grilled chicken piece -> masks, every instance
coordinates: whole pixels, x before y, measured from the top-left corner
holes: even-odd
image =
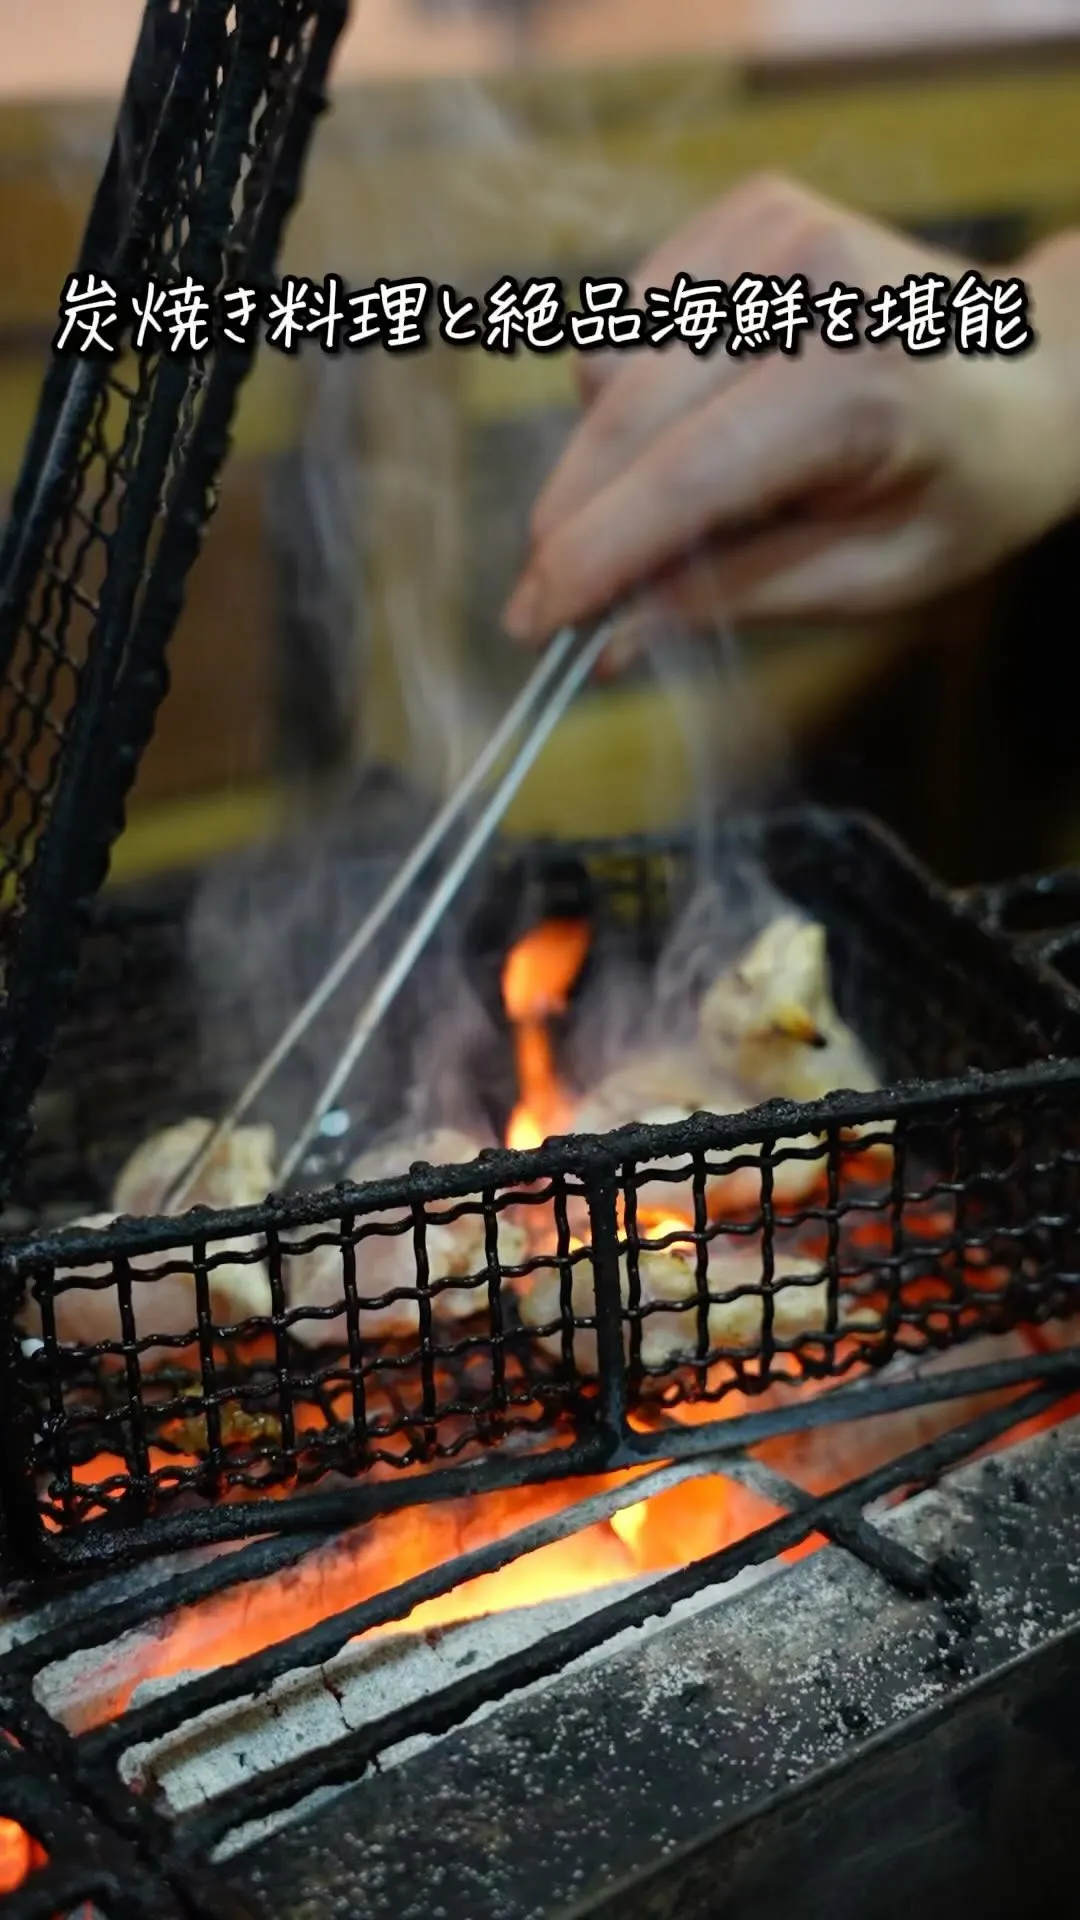
[[[360,1309],[360,1337],[407,1338],[419,1328],[417,1254],[408,1209],[358,1215],[357,1228],[376,1228],[357,1241],[355,1249],[356,1288],[361,1302],[379,1302]],[[486,1225],[483,1215],[477,1211],[427,1226],[425,1236],[433,1317],[444,1322],[458,1322],[483,1311],[488,1303]],[[333,1318],[300,1320],[292,1326],[293,1337],[308,1348],[341,1344],[346,1340],[344,1262],[340,1241],[291,1254],[288,1264],[288,1289],[291,1308],[339,1308]],[[419,1160],[435,1166],[467,1164],[479,1155],[483,1143],[457,1130],[442,1128],[410,1137],[382,1142],[364,1154],[349,1167],[348,1178],[356,1184],[398,1177]],[[498,1214],[498,1256],[501,1266],[513,1266],[526,1258],[527,1240],[524,1229]],[[450,1213],[458,1203],[448,1202],[435,1208],[438,1214]],[[387,1229],[402,1222],[405,1228],[392,1234]],[[318,1239],[317,1229],[303,1239]],[[386,1298],[399,1291],[409,1297]],[[332,1222],[322,1233],[334,1231]]]
[[[124,1339],[119,1290],[112,1260],[56,1269],[56,1281],[72,1282],[53,1294],[53,1318],[57,1340],[64,1346],[92,1346],[102,1342],[119,1343]],[[197,1311],[193,1277],[186,1271],[162,1272],[183,1259],[183,1249],[144,1255],[132,1261],[131,1297],[136,1340],[157,1337],[189,1341],[196,1331]],[[243,1316],[227,1290],[228,1275],[248,1272],[240,1263],[230,1262],[215,1271],[226,1276],[226,1285],[210,1291],[217,1324],[232,1324]],[[42,1310],[31,1289],[21,1318],[26,1333],[42,1337]],[[155,1346],[140,1352],[140,1366],[148,1368],[177,1358],[177,1347]],[[99,1231],[111,1225],[116,1216],[105,1213],[76,1220],[71,1227]],[[138,1278],[158,1272],[161,1278]]]
[[[672,1309],[646,1314],[642,1320],[642,1363],[655,1370],[696,1353],[698,1335],[697,1248],[690,1243],[639,1252],[640,1305]],[[762,1268],[760,1251],[727,1248],[715,1241],[709,1244],[707,1282],[710,1295],[736,1295],[710,1304],[707,1317],[710,1347],[756,1347],[761,1340],[763,1323]],[[818,1264],[779,1253],[774,1260],[773,1337],[780,1342],[823,1331],[828,1308],[828,1289]],[[562,1351],[560,1275],[555,1271],[538,1273],[520,1290],[519,1309],[523,1324],[538,1331],[538,1344],[557,1357]],[[592,1265],[586,1260],[573,1267],[572,1308],[575,1319],[596,1313]],[[592,1329],[579,1329],[574,1336],[575,1365],[583,1372],[595,1372],[597,1365],[596,1339]],[[629,1280],[625,1256],[622,1266],[622,1302],[629,1303]],[[624,1344],[629,1352],[629,1328],[624,1325]]]
[[[275,1133],[270,1126],[238,1126],[217,1145],[209,1162],[200,1175],[184,1205],[220,1209],[256,1203],[264,1200],[274,1185]],[[159,1212],[170,1190],[212,1131],[212,1121],[194,1118],[169,1127],[147,1139],[128,1159],[114,1184],[113,1203],[117,1213],[147,1216]]]
[[[778,916],[758,937],[735,965],[723,973],[708,991],[699,1010],[699,1032],[703,1052],[714,1071],[733,1073],[755,1102],[777,1097],[810,1103],[838,1091],[868,1093],[877,1091],[881,1083],[864,1045],[840,1017],[833,1000],[825,928],[795,913]],[[881,1137],[894,1131],[891,1122],[879,1121],[848,1129],[846,1137],[855,1140],[873,1136],[879,1143],[876,1151],[888,1159],[890,1150]]]
[[[133,1153],[118,1176],[113,1193],[113,1211],[80,1219],[72,1225],[100,1231],[122,1216],[150,1217],[160,1214],[171,1187],[187,1167],[211,1130],[212,1121],[194,1118],[148,1137]],[[132,1300],[136,1338],[188,1338],[196,1331],[197,1315],[194,1275],[183,1267],[191,1255],[183,1248],[141,1256],[131,1263],[136,1274],[148,1277],[132,1279]],[[241,1127],[221,1143],[184,1204],[218,1209],[256,1204],[265,1198],[273,1183],[274,1133],[269,1127]],[[86,1267],[59,1269],[56,1278],[78,1282],[53,1296],[56,1336],[64,1346],[123,1341],[119,1293],[112,1263],[106,1260]],[[208,1243],[206,1251],[211,1310],[216,1330],[271,1312],[272,1304],[267,1269],[256,1237]],[[148,1367],[176,1357],[177,1348],[151,1347],[140,1353],[140,1364]],[[31,1296],[22,1317],[27,1332],[40,1337],[42,1312]]]
[[[732,1078],[712,1071],[701,1051],[671,1049],[644,1054],[616,1069],[585,1098],[574,1116],[573,1131],[602,1133],[627,1124],[674,1125],[696,1113],[738,1114],[754,1103]],[[711,1153],[707,1158],[715,1166],[743,1161],[733,1171],[712,1173],[706,1183],[706,1205],[711,1215],[751,1211],[760,1203],[761,1166],[753,1164],[757,1151],[752,1145],[732,1153]],[[779,1140],[776,1152],[794,1149],[810,1157],[781,1159],[773,1167],[773,1198],[779,1209],[794,1207],[811,1192],[820,1179],[824,1163],[815,1136]],[[664,1158],[648,1164],[680,1178],[647,1180],[638,1189],[637,1210],[669,1212],[693,1221],[694,1205],[691,1161],[680,1158]]]
[[[815,1101],[836,1090],[871,1092],[880,1084],[863,1045],[841,1019],[833,1002],[824,927],[793,913],[780,916],[765,929],[736,964],[721,975],[706,994],[699,1011],[699,1031],[704,1058],[713,1072],[732,1075],[757,1101],[777,1097],[798,1101]]]
[[[260,1204],[273,1188],[276,1141],[271,1126],[238,1127],[221,1142],[185,1200],[183,1209],[199,1206],[221,1209]],[[153,1216],[160,1213],[170,1191],[207,1138],[213,1122],[195,1117],[151,1136],[131,1156],[117,1178],[112,1200],[116,1215]],[[208,1247],[210,1291],[216,1319],[226,1317],[231,1322],[272,1312],[272,1304],[267,1267],[261,1258],[232,1261],[220,1259],[227,1243]],[[257,1253],[259,1241],[252,1237],[228,1242],[228,1250],[251,1256]]]
[[[659,1048],[629,1058],[604,1077],[579,1103],[572,1122],[574,1132],[602,1134],[628,1124],[641,1122],[644,1115],[657,1110],[669,1110],[685,1116],[698,1111],[737,1112],[743,1104],[730,1078],[712,1072],[700,1049]]]

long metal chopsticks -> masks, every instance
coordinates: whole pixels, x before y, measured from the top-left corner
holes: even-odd
[[[540,709],[467,838],[359,1014],[350,1041],[278,1167],[279,1187],[292,1176],[365,1050],[378,1025],[498,827],[508,807],[549,737],[592,671],[611,638],[612,618],[582,629],[564,629],[554,639],[479,756],[425,832],[385,890],[221,1119],[217,1122],[166,1197],[162,1212],[173,1213],[182,1206],[220,1143],[233,1130],[339,988],[468,807],[535,708]]]

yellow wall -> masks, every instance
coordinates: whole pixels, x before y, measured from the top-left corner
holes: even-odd
[[[740,9],[727,10],[728,56],[606,71],[504,73],[485,90],[483,115],[470,79],[340,87],[319,135],[283,264],[369,282],[377,273],[416,272],[482,287],[503,271],[590,270],[598,256],[632,262],[674,224],[752,167],[780,167],[881,216],[909,222],[1016,212],[1033,232],[1080,216],[1080,48],[1022,62],[876,69],[846,78],[829,69],[785,76],[737,57]],[[173,688],[144,766],[120,871],[251,832],[272,806],[270,639],[274,589],[259,522],[266,460],[292,444],[307,403],[306,371],[265,351],[244,398],[218,519],[197,568],[173,654]],[[566,361],[515,363],[435,352],[408,365],[368,361],[358,371],[371,489],[359,535],[375,646],[361,719],[365,749],[402,752],[404,719],[389,659],[389,635],[407,589],[412,618],[449,665],[473,644],[464,611],[482,530],[468,520],[465,482],[475,436],[490,423],[542,416],[572,395]],[[10,485],[32,409],[43,349],[109,135],[110,110],[84,100],[59,107],[22,100],[0,105],[0,489]],[[593,700],[550,747],[517,807],[517,824],[623,826],[638,756],[655,748],[656,712],[640,695]],[[786,656],[773,647],[760,672],[787,725],[810,727],[885,658],[878,635],[794,637]],[[438,549],[425,540],[426,518],[400,476],[423,473],[441,501]],[[508,64],[502,41],[484,55],[487,65]],[[668,804],[683,804],[674,776]],[[599,3],[577,18],[602,18]]]

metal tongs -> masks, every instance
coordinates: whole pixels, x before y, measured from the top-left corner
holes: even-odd
[[[180,1210],[219,1145],[235,1128],[351,972],[482,787],[526,722],[529,728],[464,841],[360,1011],[348,1043],[279,1164],[275,1184],[280,1189],[295,1173],[389,1008],[502,821],[508,807],[554,729],[590,675],[610,640],[617,615],[583,627],[563,629],[554,639],[471,768],[414,847],[382,895],[320,979],[318,984],[169,1191],[161,1211],[171,1215]]]

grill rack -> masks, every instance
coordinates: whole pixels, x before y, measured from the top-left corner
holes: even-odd
[[[191,1680],[91,1731],[74,1736],[39,1703],[34,1686],[47,1667],[76,1653],[108,1649],[124,1633],[161,1622],[216,1595],[264,1581],[267,1590],[324,1543],[323,1533],[262,1540],[169,1575],[146,1591],[130,1592],[123,1575],[55,1603],[41,1630],[0,1657],[0,1817],[18,1821],[48,1857],[4,1903],[11,1920],[49,1920],[89,1900],[105,1920],[258,1920],[268,1908],[252,1887],[244,1857],[216,1865],[215,1852],[229,1834],[292,1809],[314,1792],[358,1782],[382,1754],[415,1735],[447,1733],[523,1685],[549,1678],[628,1628],[666,1614],[673,1605],[820,1535],[870,1566],[883,1582],[938,1614],[943,1642],[964,1643],[966,1570],[947,1556],[936,1559],[900,1546],[865,1517],[866,1507],[892,1493],[933,1485],[940,1476],[1038,1418],[1075,1409],[1080,1366],[1074,1353],[1004,1367],[968,1369],[945,1380],[913,1382],[884,1396],[894,1408],[1029,1383],[1027,1392],[822,1497],[809,1497],[769,1472],[763,1486],[780,1517],[713,1555],[672,1573],[477,1673],[466,1676],[329,1744],[247,1781],[193,1813],[170,1818],[118,1778],[117,1763],[128,1749],[183,1727],[199,1714],[264,1691],[279,1676],[322,1664],[372,1625],[404,1618],[414,1605],[593,1521],[595,1502],[505,1539],[254,1654]],[[762,1469],[743,1447],[732,1447],[715,1460],[715,1470],[737,1483],[763,1487]],[[882,1392],[863,1394],[865,1413],[882,1410]],[[826,1412],[820,1400],[805,1411],[811,1422]]]
[[[6,1561],[21,1573],[87,1569],[209,1541],[344,1525],[407,1504],[709,1452],[720,1438],[737,1445],[811,1421],[822,1386],[878,1371],[898,1355],[946,1349],[977,1335],[1068,1315],[1077,1297],[1080,1218],[1080,1013],[1073,996],[1042,964],[982,927],[977,912],[938,889],[883,832],[857,817],[802,810],[729,828],[720,868],[760,864],[780,890],[826,921],[840,1006],[885,1064],[894,1084],[879,1095],[835,1096],[813,1107],[773,1103],[748,1114],[550,1144],[530,1155],[492,1151],[471,1168],[426,1169],[364,1188],[327,1188],[245,1209],[14,1238],[3,1253],[11,1301],[29,1284],[42,1304],[44,1345],[32,1354],[9,1342],[4,1501]],[[675,1158],[694,1197],[698,1278],[681,1320],[698,1338],[692,1360],[643,1364],[644,1309],[633,1276],[642,1244],[631,1197],[644,1169]],[[693,850],[686,842],[639,841],[577,849],[578,892],[606,937],[616,928],[651,959],[665,918],[692,886]],[[366,1337],[349,1251],[375,1231],[414,1236],[418,1338],[403,1345]],[[110,1263],[123,1337],[74,1357],[58,1345],[47,1320],[59,1268]],[[720,1232],[762,1245],[761,1279],[740,1292],[759,1301],[760,1339],[710,1336],[700,1250]],[[142,1354],[170,1344],[131,1307],[131,1262],[157,1256],[157,1272],[195,1271],[197,1311],[183,1370],[143,1371]],[[320,1315],[286,1306],[286,1262],[296,1249],[330,1241],[342,1247],[341,1342],[325,1352],[300,1348],[289,1328]],[[468,1214],[483,1224],[484,1255],[470,1282],[484,1311],[444,1333],[425,1251],[431,1227]],[[274,1310],[267,1320],[224,1330],[212,1318],[208,1277],[224,1243],[250,1236],[267,1259]],[[775,1331],[774,1253],[789,1246],[811,1252],[827,1291],[823,1325],[785,1338]],[[759,1213],[709,1225],[701,1195],[720,1153],[761,1171]],[[568,855],[537,848],[498,874],[491,899],[528,897],[543,916],[546,872],[566,907]],[[543,1269],[560,1273],[561,1299],[547,1355],[517,1315],[515,1286]],[[819,1136],[823,1179],[808,1200],[784,1208],[772,1200],[775,1177],[805,1136]],[[501,1222],[543,1209],[556,1242],[511,1264],[499,1258]],[[870,1127],[893,1154],[887,1179],[855,1184],[847,1128]],[[857,1417],[874,1385],[827,1393],[828,1418]],[[683,1400],[715,1402],[718,1420],[670,1430]],[[568,1289],[587,1262],[595,1278],[595,1305],[572,1308]],[[582,1245],[570,1245],[573,1208],[589,1215]],[[620,1299],[620,1251],[631,1269],[628,1305]],[[175,1430],[205,1423],[194,1453]]]
[[[110,151],[66,294],[71,303],[104,293],[115,331],[74,350],[58,333],[0,547],[0,1189],[5,1195],[26,1144],[30,1113],[76,966],[79,935],[123,821],[124,804],[168,683],[165,651],[182,604],[186,579],[214,507],[238,393],[255,355],[256,331],[234,342],[210,332],[207,351],[174,351],[165,331],[136,348],[131,302],[189,283],[212,302],[231,285],[266,293],[323,94],[330,60],[348,12],[345,0],[147,0]]]
[[[199,1714],[261,1694],[280,1675],[319,1666],[370,1627],[405,1618],[416,1605],[572,1532],[649,1491],[644,1481],[578,1503],[244,1657],[185,1681],[90,1731],[73,1735],[41,1704],[37,1680],[52,1665],[242,1587],[266,1593],[352,1524],[404,1499],[439,1500],[550,1479],[551,1455],[517,1453],[507,1439],[474,1461],[371,1485],[326,1488],[274,1503],[114,1518],[85,1556],[78,1549],[95,1531],[85,1522],[44,1544],[19,1471],[5,1481],[5,1550],[17,1543],[20,1518],[32,1553],[6,1566],[47,1575],[32,1589],[39,1598],[61,1579],[34,1632],[0,1656],[0,1816],[19,1821],[49,1856],[5,1905],[13,1920],[40,1920],[92,1900],[107,1920],[251,1919],[267,1910],[240,1860],[213,1863],[225,1837],[297,1805],[312,1792],[357,1781],[380,1755],[414,1735],[451,1731],[479,1710],[693,1595],[821,1534],[941,1618],[946,1634],[964,1636],[964,1567],[914,1553],[878,1530],[865,1509],[887,1495],[922,1486],[1040,1416],[1066,1413],[1080,1388],[1080,1355],[1075,1351],[1008,1360],[928,1378],[865,1380],[712,1425],[641,1432],[627,1427],[613,1370],[599,1419],[594,1409],[574,1460],[561,1460],[556,1471],[596,1473],[666,1461],[761,1490],[781,1516],[729,1546],[606,1605],[575,1624],[310,1753],[257,1776],[190,1814],[172,1818],[120,1781],[116,1767],[124,1751],[183,1727]],[[896,898],[924,939],[946,943],[973,1002],[997,1009],[981,1028],[981,1044],[1011,1063],[943,1084],[923,1080],[876,1101],[899,1123],[963,1111],[976,1118],[989,1100],[1031,1141],[1028,1102],[1053,1114],[1056,1140],[1069,1139],[1080,1092],[1080,1069],[1068,1058],[1022,1061],[1034,1038],[1066,1050],[1075,1029],[1070,996],[1040,967],[981,930],[976,914],[927,883],[888,840],[861,821],[801,813],[749,830],[752,843],[771,852],[770,868],[798,896],[797,873],[817,875],[818,889],[801,895],[843,942],[842,898],[859,921],[872,899]],[[768,1435],[1006,1391],[1009,1398],[952,1431],[821,1497],[810,1497],[763,1467],[752,1451]],[[530,1156],[497,1154],[487,1163],[494,1180],[587,1165],[604,1170],[606,1195],[641,1130],[580,1147],[570,1142]],[[369,1206],[409,1193],[418,1206],[467,1194],[471,1173],[427,1169],[365,1193]],[[264,1536],[227,1552],[166,1564],[150,1585],[133,1587],[126,1563],[143,1552],[195,1545],[246,1531]],[[786,1132],[808,1112],[783,1108],[757,1118],[691,1123],[699,1145]],[[673,861],[672,846],[637,843],[580,853],[624,872],[648,868],[652,925],[657,859]],[[141,1251],[177,1240],[178,1222],[131,1223],[107,1236],[110,1246]],[[259,1210],[278,1229],[323,1218],[336,1196],[324,1193]],[[47,1233],[8,1246],[8,1276],[46,1264],[57,1238]],[[65,1595],[66,1575],[111,1562],[121,1569]],[[1027,1230],[1055,1233],[1058,1254],[1074,1224],[1072,1208],[1052,1221]],[[834,1129],[876,1102],[828,1102]],[[1055,1307],[1053,1287],[1014,1300],[1018,1312]],[[847,1012],[858,967],[838,972]],[[53,1073],[78,1054],[71,1029]],[[666,1130],[648,1135],[647,1152],[672,1143]],[[86,977],[100,979],[90,935]],[[242,1219],[207,1216],[220,1233]],[[1068,1267],[1058,1264],[1059,1292],[1068,1293]]]

